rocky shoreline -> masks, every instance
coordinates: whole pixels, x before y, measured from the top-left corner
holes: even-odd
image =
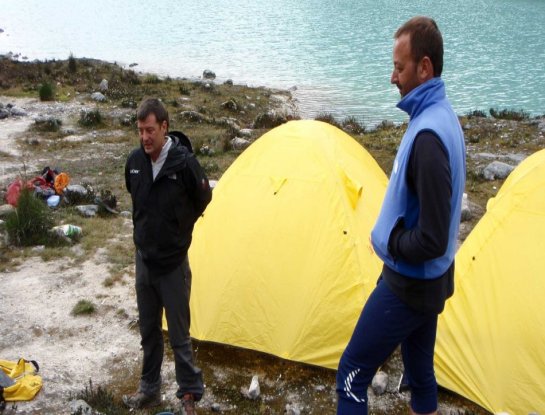
[[[289,92],[214,82],[213,72],[204,72],[201,80],[161,79],[151,74],[137,74],[114,65],[90,60],[77,60],[73,72],[68,61],[23,63],[0,57],[0,191],[19,175],[34,176],[45,166],[58,166],[70,173],[73,183],[87,183],[98,189],[108,189],[117,195],[119,211],[130,210],[130,202],[123,187],[122,170],[126,154],[138,143],[134,128],[134,107],[143,95],[156,95],[163,99],[172,115],[172,125],[188,134],[209,177],[217,180],[244,148],[274,126],[298,117],[296,107]],[[66,248],[0,246],[0,278],[4,288],[0,311],[3,326],[24,329],[4,336],[0,342],[2,358],[15,359],[20,355],[42,361],[44,388],[34,401],[18,404],[17,413],[74,413],[69,402],[74,397],[84,398],[97,409],[96,394],[84,394],[90,379],[95,387],[102,386],[113,393],[112,402],[119,405],[120,395],[136,385],[140,353],[134,323],[137,314],[132,286],[131,220],[122,216],[85,218],[69,208],[53,212],[58,221],[82,226],[84,237],[82,242]],[[331,413],[335,410],[334,372],[228,347],[195,342],[197,358],[205,373],[208,393],[199,406],[199,413]],[[467,197],[461,236],[462,241],[485,211],[486,201],[497,193],[507,175],[527,156],[545,147],[545,118],[502,119],[481,114],[460,117],[466,137],[468,161]],[[370,131],[333,119],[371,153],[387,173],[405,126],[385,123]],[[404,414],[408,395],[397,393],[397,381],[401,372],[400,356],[394,356],[383,368],[386,377],[371,397],[372,412],[379,414]],[[483,414],[487,412],[458,397],[442,391],[440,408],[443,414]],[[89,317],[70,317],[70,308],[78,298],[88,298],[97,305],[97,314]],[[174,393],[172,361],[165,364],[165,407],[171,406]],[[240,391],[248,388],[255,374],[259,378],[261,393],[258,399],[250,399]],[[54,100],[40,101],[38,91],[45,82],[54,85]],[[88,115],[100,113],[102,122],[86,125]]]

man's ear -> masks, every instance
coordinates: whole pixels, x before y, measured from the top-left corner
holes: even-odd
[[[425,56],[421,61],[419,65],[419,76],[422,82],[424,82],[434,77],[434,70],[433,65],[429,57]]]

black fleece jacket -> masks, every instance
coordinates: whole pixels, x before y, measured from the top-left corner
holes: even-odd
[[[390,253],[395,257],[400,257],[409,262],[421,262],[441,255],[446,250],[448,241],[448,229],[450,213],[450,201],[452,190],[450,166],[446,150],[438,137],[432,132],[426,131],[418,134],[414,142],[407,171],[407,180],[409,188],[418,195],[421,217],[418,229],[405,229],[402,222],[393,230],[389,240]],[[384,266],[381,276],[396,295],[405,303],[417,311],[439,313],[443,310],[445,302],[454,292],[454,262],[445,273],[437,279],[429,280],[423,280],[407,277]]]
[[[187,150],[176,137],[170,137],[173,141],[164,164],[154,181],[153,178],[151,160],[141,147],[132,151],[128,158],[125,168],[126,187],[131,195],[133,205],[134,243],[145,263],[156,271],[168,272],[182,263],[190,246],[194,224],[211,200],[211,191],[207,177],[194,155]]]

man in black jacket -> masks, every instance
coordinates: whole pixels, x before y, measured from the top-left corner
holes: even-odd
[[[132,409],[160,405],[161,370],[164,348],[162,329],[162,311],[164,306],[168,327],[169,337],[175,360],[176,378],[178,385],[177,397],[182,401],[182,413],[195,414],[194,402],[201,399],[203,392],[203,382],[201,370],[194,364],[191,341],[189,334],[190,320],[189,300],[191,277],[187,254],[191,242],[193,226],[212,198],[208,180],[197,160],[177,136],[167,134],[169,125],[168,112],[158,99],[145,99],[137,110],[137,123],[141,145],[129,155],[125,168],[126,186],[131,195],[133,206],[134,241],[136,249],[136,289],[142,349],[144,354],[140,384],[136,394],[123,396],[124,403]]]

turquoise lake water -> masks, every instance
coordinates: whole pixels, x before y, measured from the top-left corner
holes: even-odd
[[[175,77],[200,77],[204,69],[215,71],[218,83],[227,79],[254,86],[293,88],[302,116],[309,118],[321,112],[333,113],[337,117],[355,116],[361,123],[372,124],[384,119],[400,121],[406,118],[395,106],[399,98],[397,88],[389,83],[392,64],[393,34],[399,25],[417,13],[432,16],[442,30],[445,44],[445,63],[443,75],[451,101],[459,115],[475,109],[503,108],[522,109],[533,115],[545,114],[545,0],[406,0],[259,0],[169,1],[118,0],[114,1],[19,0],[1,1],[0,26],[0,54],[12,52],[28,59],[66,59],[70,55],[102,59],[126,65],[138,63],[135,69]]]

